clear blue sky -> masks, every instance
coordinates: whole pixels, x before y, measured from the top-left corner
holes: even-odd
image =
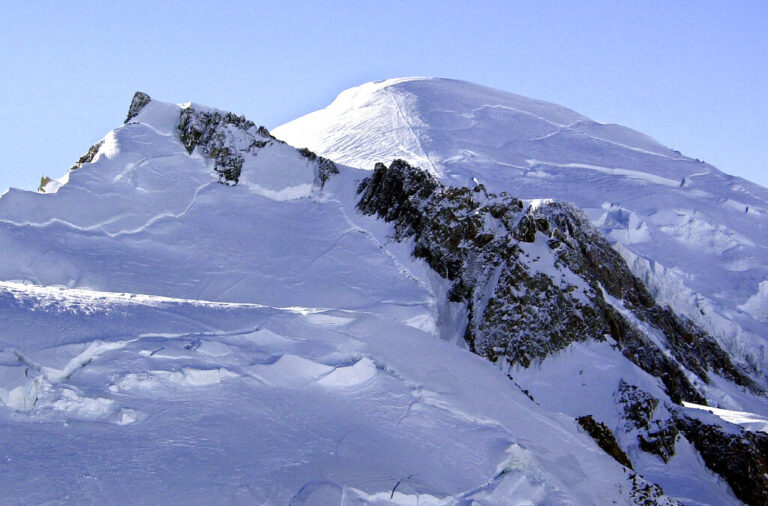
[[[157,99],[174,102],[196,101],[243,114],[271,128],[328,104],[341,90],[372,80],[411,75],[449,77],[467,80],[564,105],[597,120],[623,124],[648,134],[668,146],[768,187],[768,1],[694,1],[575,2],[443,1],[233,2],[4,2],[0,18],[0,193],[8,186],[35,189],[42,173],[59,177],[93,143],[122,123],[134,90],[144,90]]]

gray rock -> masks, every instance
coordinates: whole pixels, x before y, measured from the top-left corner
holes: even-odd
[[[138,90],[135,94],[129,107],[129,110],[126,119],[123,123],[128,123],[132,119],[138,115],[139,113],[151,100],[150,96]]]

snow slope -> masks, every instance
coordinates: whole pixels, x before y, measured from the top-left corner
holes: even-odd
[[[119,503],[366,504],[630,503],[641,480],[602,451],[571,417],[531,402],[495,365],[437,336],[452,323],[442,320],[440,284],[425,266],[385,240],[387,224],[354,213],[355,189],[363,173],[345,166],[321,188],[316,179],[317,162],[252,127],[216,130],[245,159],[237,186],[219,184],[213,160],[196,148],[188,152],[177,130],[182,109],[216,113],[197,104],[173,105],[150,100],[124,125],[107,134],[91,158],[44,194],[10,190],[0,198],[0,493],[2,503]]]
[[[766,287],[768,283],[768,190],[665,147],[649,137],[622,126],[598,123],[563,107],[466,82],[431,78],[404,78],[365,84],[342,92],[330,106],[276,128],[275,135],[296,146],[305,146],[336,161],[371,171],[375,163],[400,158],[436,174],[446,185],[472,186],[478,182],[495,192],[504,191],[523,199],[552,198],[575,202],[617,247],[636,274],[646,283],[659,302],[690,318],[719,339],[735,360],[756,371],[763,385],[768,385],[768,331]],[[736,400],[723,398],[721,408],[744,410]]]
[[[445,187],[425,172],[398,159],[387,167],[382,163],[360,184],[358,210],[390,222],[387,246],[407,245],[411,255],[424,260],[449,287],[434,291],[455,305],[464,305],[450,326],[441,327],[441,336],[452,342],[456,332],[471,350],[495,363],[535,403],[569,415],[581,423],[609,453],[662,486],[667,493],[689,504],[732,504],[732,494],[718,476],[724,477],[740,499],[750,504],[764,504],[768,493],[768,471],[764,449],[768,439],[751,421],[762,417],[717,409],[713,417],[683,401],[714,405],[737,403],[759,413],[766,411],[766,394],[738,371],[711,337],[666,309],[660,308],[626,264],[584,214],[568,203],[536,200],[525,203],[510,196],[488,194],[481,188]],[[450,308],[438,307],[439,314],[456,315]]]
[[[512,497],[552,501],[595,502],[601,493],[617,498],[626,473],[575,429],[573,420],[538,409],[487,362],[422,332],[368,313],[198,301],[3,283],[0,289],[2,320],[21,323],[4,326],[0,356],[4,409],[0,409],[0,429],[4,439],[0,462],[3,502],[147,502],[202,503],[220,502],[285,504],[291,500],[306,504],[361,503],[381,495],[385,500],[400,479],[395,502],[444,503],[460,497],[476,497],[491,504]]]

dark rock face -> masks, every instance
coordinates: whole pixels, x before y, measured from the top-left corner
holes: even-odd
[[[647,453],[653,454],[659,457],[667,464],[675,454],[675,448],[677,441],[679,432],[676,423],[672,420],[656,421],[656,425],[655,430],[648,429],[645,434],[638,435],[638,440],[640,448]]]
[[[100,141],[90,147],[87,153],[80,157],[76,163],[69,170],[74,170],[78,169],[84,165],[88,163],[92,163],[95,157],[102,145],[104,141]]]
[[[433,270],[452,283],[448,298],[467,304],[468,320],[465,338],[471,350],[495,362],[503,361],[526,366],[577,341],[614,339],[616,349],[643,370],[660,379],[670,399],[679,404],[683,399],[705,405],[705,400],[689,381],[683,367],[708,383],[712,371],[758,393],[760,389],[705,332],[666,308],[659,307],[640,280],[632,275],[626,263],[577,208],[562,202],[541,202],[528,206],[508,195],[487,194],[481,184],[474,189],[446,187],[425,172],[396,159],[389,167],[378,163],[372,175],[360,183],[358,209],[365,214],[376,215],[393,224],[393,238],[414,240],[413,256],[424,259]],[[767,435],[750,433],[722,422],[705,423],[687,414],[684,408],[660,399],[622,380],[614,396],[624,422],[623,431],[635,437],[639,448],[668,462],[675,454],[676,443],[683,437],[694,444],[708,468],[725,478],[741,500],[751,504],[768,504]],[[577,421],[616,460],[630,468],[631,462],[607,426],[586,415]],[[642,504],[653,504],[662,492],[638,477],[637,500]],[[652,329],[658,338],[666,341],[662,350],[642,329]]]
[[[605,424],[595,421],[591,415],[576,418],[579,424],[597,443],[603,450],[614,458],[619,463],[631,469],[633,468],[632,464],[626,454],[619,446],[613,434]]]
[[[748,504],[757,505],[768,505],[768,435],[758,432],[750,432],[742,430],[728,431],[721,427],[707,424],[695,419],[682,416],[678,418],[678,428],[697,449],[708,468],[725,478],[738,498]]]
[[[624,428],[627,433],[635,433],[640,449],[659,457],[668,463],[675,454],[677,442],[683,437],[694,445],[708,468],[723,477],[728,483],[737,497],[748,504],[768,504],[768,435],[760,432],[750,432],[712,417],[710,421],[702,421],[694,415],[694,411],[672,406],[633,385],[628,384],[622,380],[616,393],[617,404],[623,410]],[[666,408],[659,412],[662,405]]]
[[[647,453],[653,454],[659,457],[666,463],[674,456],[678,433],[675,421],[658,415],[657,408],[662,404],[661,400],[642,390],[621,380],[615,396],[615,401],[621,412],[621,416],[625,421],[623,429],[628,433],[637,431],[636,437],[640,448]]]
[[[259,150],[274,144],[286,144],[276,138],[263,126],[257,126],[251,121],[242,116],[216,111],[199,111],[190,106],[181,110],[178,128],[181,141],[190,155],[197,148],[200,153],[214,161],[214,170],[218,175],[220,184],[235,185],[239,182],[245,160],[245,155],[258,156]],[[322,188],[331,176],[339,173],[338,167],[330,160],[319,156],[305,148],[297,150],[299,155],[309,160],[314,167],[314,184]]]
[[[241,116],[228,113],[198,111],[190,106],[181,110],[179,123],[180,139],[190,154],[199,146],[203,154],[215,161],[214,170],[219,174],[219,183],[237,185],[244,161],[243,155],[234,147],[236,143],[232,140],[233,131],[247,132],[250,136],[259,138],[253,139],[247,151],[253,149],[264,147],[271,137],[264,127],[256,128],[255,124]]]
[[[123,123],[128,123],[132,119],[137,116],[143,107],[145,107],[151,100],[150,96],[142,92],[138,91],[134,94],[125,122]]]
[[[539,206],[532,214],[535,221],[545,220],[550,223],[549,244],[563,265],[585,279],[592,287],[601,287],[611,297],[620,301],[639,321],[649,324],[665,337],[676,362],[695,374],[705,382],[709,383],[708,372],[714,372],[741,386],[760,392],[759,386],[743,371],[732,362],[727,354],[714,339],[696,326],[692,321],[678,316],[668,308],[659,307],[643,283],[634,275],[621,257],[588,221],[581,211],[570,205],[561,203],[552,203],[546,206]],[[632,335],[638,329],[626,326],[626,317],[623,322],[612,315],[609,319],[611,327],[611,336],[624,345],[623,354],[635,362],[642,361],[644,370],[656,376],[670,378],[664,382],[670,391],[677,392],[682,396],[687,386],[673,379],[669,361],[650,356],[638,345],[641,341]],[[679,400],[675,394],[672,400]]]
[[[647,321],[651,322],[661,330],[667,338],[675,359],[686,368],[708,383],[707,372],[713,372],[727,379],[736,384],[749,389],[756,393],[764,393],[761,387],[746,374],[743,370],[733,363],[728,355],[713,338],[700,329],[690,320],[678,316],[668,308],[661,308],[657,306],[635,307],[636,312]]]
[[[633,385],[628,384],[623,379],[620,380],[618,389],[616,393],[616,398],[617,404],[623,408],[622,416],[628,422],[625,427],[629,429],[634,428],[644,429],[648,427],[653,417],[654,413],[660,402],[657,398]]]
[[[579,210],[567,203],[547,201],[526,207],[521,201],[505,194],[487,194],[481,184],[475,189],[446,187],[427,173],[398,159],[388,166],[377,164],[372,175],[360,184],[358,209],[365,214],[375,215],[393,223],[395,240],[414,238],[413,256],[424,259],[434,271],[452,282],[449,299],[467,304],[468,320],[465,338],[471,350],[497,363],[501,360],[526,366],[577,341],[614,339],[623,355],[647,372],[661,379],[673,401],[706,402],[686,377],[681,364],[708,382],[707,371],[722,373],[739,384],[757,388],[751,380],[734,365],[711,337],[667,309],[659,308],[640,280],[631,274],[625,262]],[[640,321],[665,335],[675,358],[671,358],[637,327]]]
[[[317,155],[307,148],[300,148],[298,151],[300,155],[312,161],[317,163],[317,168],[315,172],[315,184],[323,188],[327,180],[334,174],[339,174],[339,170],[334,162],[326,158]]]

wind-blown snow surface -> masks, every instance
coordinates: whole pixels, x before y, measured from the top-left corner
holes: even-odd
[[[719,339],[737,361],[759,371],[764,385],[768,384],[768,296],[768,261],[768,190],[743,179],[724,174],[711,165],[683,156],[646,136],[622,126],[598,123],[563,107],[460,81],[424,78],[406,78],[370,83],[345,91],[328,107],[276,128],[274,134],[295,146],[305,146],[336,161],[371,171],[375,163],[400,158],[432,172],[449,185],[471,186],[478,181],[494,192],[503,191],[524,199],[552,198],[575,202],[616,245],[634,271],[647,285],[659,302],[692,319]],[[741,409],[738,403],[723,399],[724,408]]]
[[[312,161],[276,140],[246,156],[238,186],[218,185],[211,161],[196,151],[188,155],[176,132],[181,107],[152,101],[131,121],[106,135],[92,162],[82,165],[48,195],[12,190],[0,197],[0,495],[3,503],[134,503],[357,504],[361,503],[440,504],[475,501],[481,504],[534,502],[552,504],[630,502],[631,474],[596,446],[570,416],[549,411],[530,401],[492,364],[438,337],[438,283],[425,267],[379,242],[386,224],[354,214],[354,191],[361,173],[346,167],[321,190],[315,185]]]

